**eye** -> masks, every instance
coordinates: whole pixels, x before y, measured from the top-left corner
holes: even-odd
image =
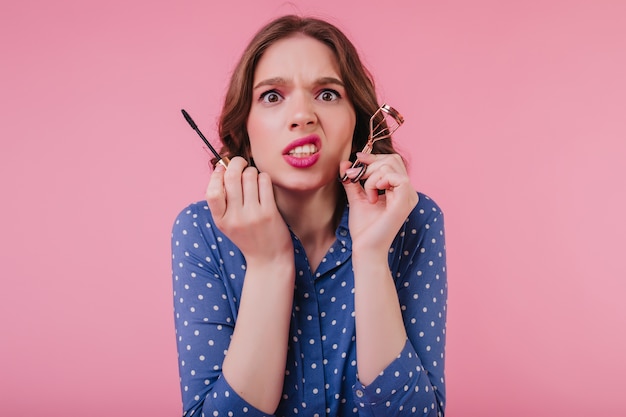
[[[282,98],[282,97],[277,91],[273,90],[269,90],[261,94],[260,99],[262,102],[271,104],[279,102]]]
[[[330,89],[323,89],[317,97],[319,99],[323,101],[327,101],[328,102],[337,100],[342,97],[341,96],[337,91]]]

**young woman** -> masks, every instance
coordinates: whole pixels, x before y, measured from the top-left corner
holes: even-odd
[[[284,16],[262,28],[248,46],[233,73],[220,120],[219,133],[223,144],[222,155],[231,158],[227,169],[218,164],[210,178],[205,201],[190,205],[176,218],[172,239],[175,316],[184,416],[348,416],[443,415],[445,403],[444,356],[447,289],[442,211],[431,199],[413,190],[402,158],[395,153],[390,138],[376,143],[372,154],[360,154],[369,134],[369,120],[379,107],[373,83],[350,41],[334,26],[318,19]],[[364,168],[350,168],[356,157],[364,164]]]

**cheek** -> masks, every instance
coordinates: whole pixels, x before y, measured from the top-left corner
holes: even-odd
[[[352,113],[348,119],[351,122],[347,123],[345,134],[348,137],[344,152],[344,160],[347,160],[349,158],[350,154],[357,151],[354,147],[353,142],[353,138],[356,125],[356,116]]]
[[[267,135],[268,137],[268,130],[267,121],[257,115],[251,113],[247,121],[246,127],[249,139],[250,144],[250,148],[253,156],[257,150],[262,150],[263,148],[262,142]]]
[[[260,129],[259,122],[258,117],[257,117],[252,113],[250,113],[246,122],[246,129],[250,138],[252,138],[258,136],[258,133]]]
[[[251,139],[253,138],[262,140],[267,137],[274,137],[281,126],[281,121],[277,114],[270,114],[253,110],[252,109],[247,121],[247,130]]]

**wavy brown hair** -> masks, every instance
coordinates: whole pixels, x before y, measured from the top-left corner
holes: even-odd
[[[347,95],[354,107],[356,115],[356,124],[352,141],[352,153],[361,150],[365,145],[369,132],[369,120],[379,107],[372,76],[362,63],[354,46],[338,28],[327,22],[319,19],[287,15],[271,21],[257,33],[246,48],[232,74],[219,121],[218,131],[222,144],[221,154],[230,158],[238,155],[243,157],[252,165],[252,158],[246,125],[251,106],[254,74],[257,65],[264,52],[277,41],[296,34],[302,34],[318,40],[328,46],[333,52],[339,66],[340,75],[345,87]],[[374,142],[374,153],[395,153],[391,139]],[[217,158],[212,162],[217,164]]]

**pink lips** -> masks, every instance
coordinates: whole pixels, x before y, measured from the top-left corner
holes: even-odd
[[[307,168],[315,164],[318,160],[320,155],[319,152],[321,149],[321,143],[320,138],[316,135],[311,135],[296,140],[287,145],[283,150],[283,157],[288,164],[296,168]],[[289,154],[289,152],[297,147],[307,145],[312,143],[317,148],[317,152],[307,157],[297,157]]]

